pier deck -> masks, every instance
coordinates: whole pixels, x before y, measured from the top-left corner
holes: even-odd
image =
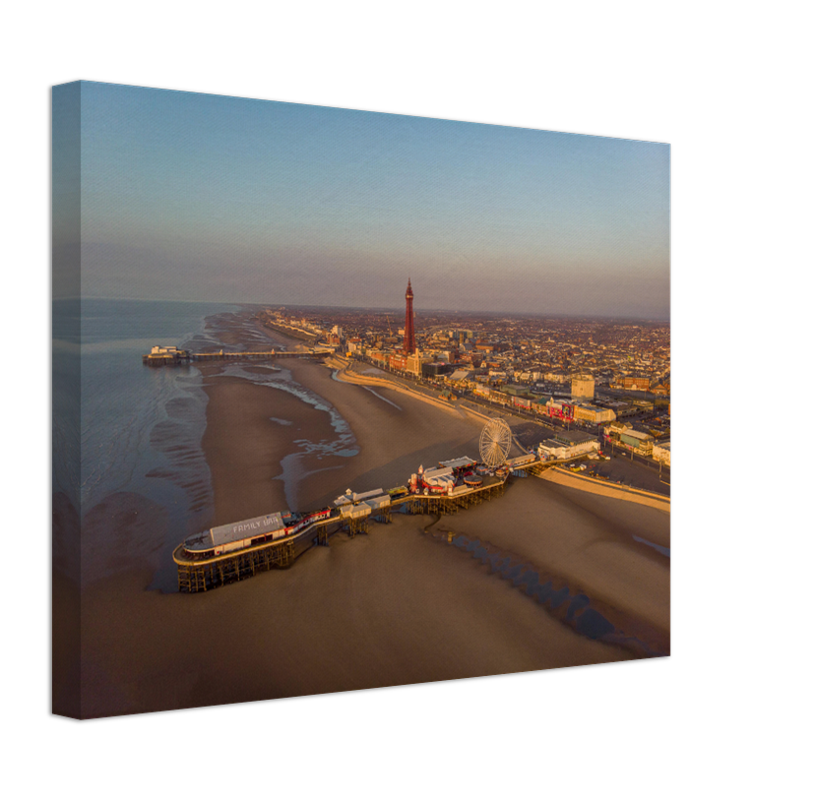
[[[449,492],[434,494],[431,487],[424,489],[427,493],[398,496],[385,506],[366,507],[364,502],[347,512],[316,521],[297,533],[218,555],[196,555],[181,544],[172,552],[178,571],[178,586],[180,591],[193,592],[204,591],[253,576],[259,572],[289,567],[297,556],[314,545],[328,546],[331,535],[344,530],[351,537],[368,532],[370,520],[388,525],[394,513],[449,515],[502,495],[512,476],[540,475],[544,470],[572,461],[582,460],[583,456],[565,460],[542,461],[533,454],[526,454],[509,460],[492,475],[485,475],[481,486],[457,486]],[[146,364],[152,358],[174,358],[179,361],[236,360],[244,359],[309,357],[328,354],[317,348],[299,352],[263,351],[196,353],[170,348],[155,347],[153,354],[144,356]]]
[[[243,351],[227,352],[223,351],[207,352],[178,351],[171,353],[157,353],[143,354],[142,359],[143,363],[149,366],[171,366],[186,365],[192,362],[227,361],[260,360],[288,358],[306,358],[330,355],[334,352],[327,349],[314,348],[307,351],[297,351],[293,352],[276,350],[264,351]]]
[[[485,478],[484,485],[453,496],[445,495],[411,495],[394,501],[389,507],[358,519],[344,519],[333,517],[316,522],[294,535],[240,550],[206,558],[198,558],[185,551],[182,543],[174,550],[173,559],[177,566],[179,591],[186,592],[206,591],[233,582],[252,577],[257,573],[290,566],[296,557],[314,544],[329,545],[329,536],[344,529],[351,536],[368,532],[368,526],[371,519],[384,524],[390,522],[394,513],[419,514],[451,514],[500,496],[505,492],[509,476],[502,478]]]

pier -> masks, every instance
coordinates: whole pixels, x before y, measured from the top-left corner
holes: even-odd
[[[537,458],[523,457],[509,461],[501,475],[486,477],[482,486],[452,494],[410,494],[396,499],[386,506],[374,508],[360,502],[351,513],[335,515],[312,523],[295,534],[215,556],[198,556],[188,551],[182,542],[173,552],[173,559],[177,566],[179,591],[189,593],[209,590],[231,583],[249,578],[261,572],[290,567],[298,556],[313,546],[330,546],[330,536],[343,532],[352,538],[357,535],[368,534],[370,521],[388,525],[396,513],[415,515],[450,515],[502,496],[514,476],[540,476],[545,470],[581,459],[543,461]]]
[[[234,351],[194,352],[171,346],[155,346],[149,354],[142,355],[143,364],[153,367],[187,365],[193,362],[262,360],[272,359],[320,357],[333,354],[333,350],[326,348],[312,348],[308,350],[291,352],[278,350],[260,351]]]
[[[386,508],[368,511],[358,515],[342,517],[333,516],[327,519],[315,522],[296,534],[284,538],[216,556],[200,558],[187,551],[182,543],[174,550],[173,559],[177,566],[179,591],[189,593],[209,590],[252,577],[258,573],[291,566],[296,557],[313,545],[330,546],[329,536],[343,531],[350,537],[368,533],[371,519],[383,524],[391,522],[393,513],[420,515],[427,514],[447,515],[455,513],[503,495],[510,477],[506,475],[500,478],[485,479],[485,485],[454,495],[409,495],[394,501]]]

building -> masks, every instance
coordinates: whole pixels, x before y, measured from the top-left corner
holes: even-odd
[[[423,377],[434,379],[440,376],[452,373],[455,369],[454,365],[449,363],[435,361],[437,362],[426,362],[421,365],[421,372]]]
[[[565,460],[599,452],[601,444],[592,436],[578,432],[561,432],[551,438],[540,443],[538,447],[538,455],[543,460]]]
[[[587,373],[573,375],[571,381],[571,396],[573,400],[586,400],[590,401],[594,398],[595,384],[593,376]]]
[[[616,441],[622,433],[633,428],[632,423],[622,422],[618,420],[604,427],[604,436],[608,439],[614,438]]]
[[[613,410],[606,408],[602,408],[586,402],[574,403],[574,417],[577,422],[587,422],[593,424],[612,422],[616,420],[616,415]]]
[[[654,443],[653,447],[652,456],[655,460],[663,463],[667,466],[670,466],[670,441],[666,442]]]
[[[551,383],[555,383],[559,384],[566,383],[568,379],[566,375],[564,374],[552,372],[548,372],[543,375],[544,380]]]
[[[650,388],[650,379],[645,377],[639,377],[625,376],[622,380],[621,385],[624,390],[643,391],[648,391]]]
[[[404,338],[404,345],[403,349],[406,354],[413,354],[416,349],[414,326],[414,321],[413,302],[414,296],[411,285],[410,279],[409,279],[405,296],[406,300],[406,316]]]
[[[177,364],[182,360],[190,357],[190,353],[175,346],[164,346],[158,345],[152,347],[150,353],[143,356],[143,362],[151,366],[161,366],[167,364]],[[224,351],[220,351],[222,356]]]
[[[447,379],[452,382],[468,381],[472,379],[474,374],[473,370],[463,369],[456,369]]]
[[[604,428],[604,435],[607,441],[626,450],[645,456],[651,456],[653,452],[654,437],[649,434],[634,430],[630,423],[615,421]]]
[[[550,417],[560,419],[564,421],[570,422],[575,419],[575,408],[574,404],[557,401],[552,398],[545,404],[547,415]]]
[[[380,350],[374,349],[370,349],[367,353],[368,356],[373,362],[382,366],[386,366],[389,364],[388,355],[384,352]]]
[[[423,373],[424,366],[427,362],[427,359],[423,359],[418,350],[413,353],[405,356],[405,371],[414,375],[418,376]]]
[[[531,410],[532,402],[532,398],[516,395],[512,395],[510,399],[510,403],[513,407],[522,409]]]
[[[510,402],[510,396],[498,390],[482,384],[478,384],[474,387],[473,392],[476,396],[480,396],[493,402],[505,405]]]
[[[647,456],[651,456],[653,451],[654,437],[649,434],[634,430],[631,430],[621,435],[620,440],[620,444],[640,455]]]

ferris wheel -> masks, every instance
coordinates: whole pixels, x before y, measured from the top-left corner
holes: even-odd
[[[511,447],[512,439],[510,428],[504,420],[499,418],[491,418],[482,430],[480,437],[479,448],[482,463],[493,470],[503,464],[506,460]]]

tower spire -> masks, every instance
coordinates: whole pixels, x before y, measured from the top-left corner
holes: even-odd
[[[406,298],[406,316],[405,323],[404,344],[403,349],[406,354],[413,354],[416,349],[413,313],[413,301],[414,295],[409,277],[405,298]]]

